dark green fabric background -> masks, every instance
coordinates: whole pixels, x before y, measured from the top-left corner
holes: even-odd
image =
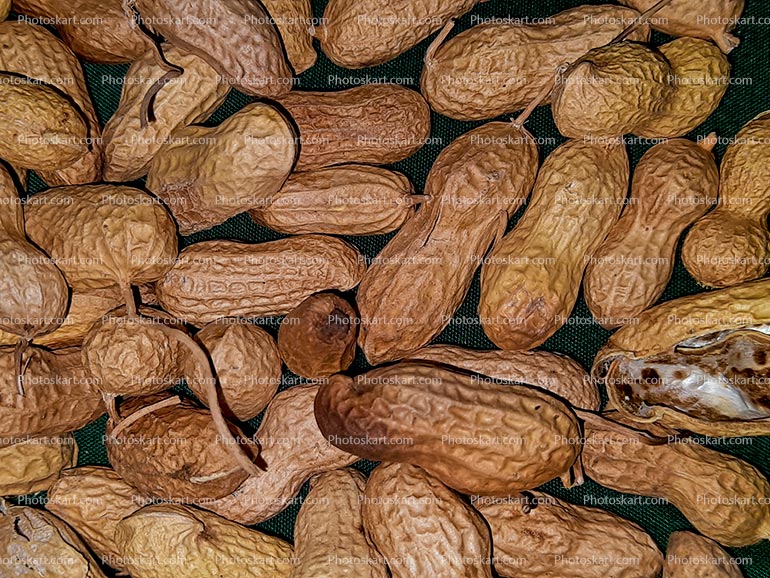
[[[719,109],[692,137],[715,131],[725,139],[732,137],[746,122],[770,107],[770,18],[763,24],[761,18],[770,17],[770,3],[765,0],[747,0],[746,19],[736,30],[743,43],[730,55],[734,76],[747,81],[731,86]],[[558,482],[546,484],[546,490],[579,504],[597,505],[640,523],[664,550],[670,532],[691,527],[674,506],[645,504],[644,499],[631,498],[631,504],[616,501],[622,496],[588,481],[584,486],[567,492]],[[335,66],[319,51],[318,64],[300,77],[298,88],[302,90],[335,90],[352,87],[365,78],[387,79],[418,88],[423,56],[431,38],[397,59],[384,65],[359,71],[349,71]],[[588,368],[595,354],[611,334],[594,323],[581,297],[570,323],[545,344],[545,349],[568,354]],[[544,17],[584,3],[600,4],[596,1],[560,0],[527,1],[519,0],[488,0],[458,21],[452,36],[469,27],[472,15],[506,17]],[[483,123],[455,121],[433,114],[433,137],[438,137],[438,144],[428,144],[413,157],[395,165],[421,189],[432,163],[441,149],[458,136]],[[120,79],[128,67],[85,65],[89,86],[101,120],[105,122],[117,107],[121,89]],[[281,236],[255,224],[244,214],[212,230],[184,239],[183,245],[210,238],[226,238],[254,242],[271,240]],[[770,438],[753,438],[734,443],[707,443],[714,448],[745,458],[770,476]],[[106,418],[102,419],[75,434],[81,449],[79,464],[108,464],[102,440]],[[770,578],[770,543],[766,541],[753,547],[731,550],[735,556],[745,559],[743,570],[748,578]],[[436,341],[478,348],[492,347],[478,324],[452,323]],[[528,128],[536,137],[552,139],[541,150],[541,160],[564,140],[557,132],[548,108],[539,108],[528,122]],[[663,296],[665,300],[701,291],[678,260],[672,281]],[[299,508],[298,504],[259,527],[288,539],[292,537],[293,521]],[[250,98],[233,91],[227,101],[208,123],[217,124],[249,102]],[[347,239],[369,256],[375,256],[390,236]],[[468,298],[456,315],[464,319],[475,317],[479,291],[477,276]],[[634,165],[650,145],[634,145],[629,148]],[[314,15],[319,18],[322,14],[327,0],[314,0]],[[34,175],[29,188],[32,193],[42,190],[43,184]],[[357,371],[367,368],[360,353],[353,369]],[[668,40],[664,35],[656,33],[652,39],[656,45]],[[725,143],[716,148],[719,159],[725,151]],[[373,465],[362,461],[359,466],[367,472]],[[598,504],[595,499],[611,498],[611,503]],[[249,425],[258,426],[259,417]]]

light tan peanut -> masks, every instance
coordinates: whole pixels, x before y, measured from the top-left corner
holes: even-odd
[[[535,180],[537,169],[537,147],[531,134],[509,123],[496,122],[486,124],[461,136],[441,152],[429,173],[424,192],[429,198],[380,253],[365,275],[357,294],[357,301],[362,321],[359,343],[368,360],[374,364],[400,359],[431,341],[447,325],[467,294],[475,273],[490,248],[504,233],[508,220],[524,202]]]
[[[485,495],[507,495],[532,488],[560,476],[570,485],[570,472],[580,452],[580,444],[565,442],[580,436],[577,420],[567,405],[542,390],[526,386],[476,383],[470,375],[425,362],[405,362],[372,370],[354,379],[338,374],[322,385],[315,403],[315,416],[321,431],[336,446],[366,459],[410,463],[420,466],[449,486],[461,492]]]
[[[135,180],[147,174],[152,160],[165,143],[169,141],[173,132],[192,124],[205,121],[222,104],[230,90],[229,85],[221,83],[217,72],[200,57],[184,52],[170,45],[164,45],[163,50],[167,60],[185,69],[182,75],[169,81],[156,97],[153,106],[154,120],[143,126],[144,102],[148,89],[159,82],[168,71],[157,64],[155,50],[149,50],[138,57],[127,71],[119,105],[115,113],[105,126],[103,135],[105,146],[104,180],[113,182],[123,182]]]
[[[346,163],[360,163],[378,165],[391,164],[409,157],[419,150],[430,136],[430,108],[419,93],[399,85],[385,84],[367,84],[362,86],[335,92],[294,91],[279,100],[280,104],[288,111],[299,129],[301,146],[296,169],[302,171]]]
[[[18,578],[38,578],[42,576],[60,578],[106,578],[82,541],[73,530],[51,513],[25,506],[14,506],[0,499],[0,575]]]
[[[70,525],[104,563],[117,568],[122,568],[121,559],[122,555],[114,541],[115,532],[117,523],[142,507],[148,500],[144,498],[130,485],[121,479],[119,475],[111,469],[97,466],[85,466],[64,471],[49,489],[46,508]]]
[[[557,148],[546,160],[540,170],[528,207],[512,232],[495,245],[483,264],[481,272],[481,294],[478,311],[485,333],[500,349],[527,350],[542,344],[566,323],[575,305],[587,260],[599,247],[619,217],[629,184],[629,161],[624,144],[613,142],[605,145],[573,140]]]
[[[310,0],[264,0],[263,3],[277,27],[282,39],[290,63],[296,74],[300,74],[313,66],[317,59],[317,54],[313,46],[312,38],[313,24],[313,12]]]
[[[8,17],[11,7],[11,0],[0,0],[0,21],[4,20]]]
[[[25,214],[27,235],[59,264],[70,286],[80,291],[116,287],[128,293],[129,286],[156,280],[172,267],[177,253],[176,226],[163,205],[150,195],[138,189],[114,185],[91,185],[55,188],[34,196],[27,202]],[[125,296],[126,305],[133,304],[133,297]]]
[[[281,233],[290,234],[318,233],[336,235],[366,235],[383,234],[398,230],[414,213],[415,200],[413,186],[404,175],[382,168],[363,165],[345,165],[292,174],[266,206],[250,210],[250,214],[256,222]]]
[[[293,129],[289,122],[278,109],[264,103],[255,103],[245,107],[216,127],[189,126],[173,132],[169,141],[158,150],[150,164],[146,188],[159,196],[170,208],[183,236],[210,228],[246,210],[266,204],[281,188],[292,170],[297,151]]]
[[[182,500],[188,503],[217,499],[227,495],[238,487],[249,476],[222,446],[230,440],[222,441],[210,413],[187,402],[155,407],[158,401],[167,400],[168,396],[129,399],[121,408],[121,417],[124,421],[116,422],[111,418],[107,425],[106,446],[109,459],[116,472],[127,482],[145,495],[167,500]],[[243,436],[234,425],[230,429]],[[140,411],[145,407],[153,409],[145,413]],[[129,419],[135,413],[139,417],[135,420]]]
[[[176,264],[157,285],[158,299],[165,310],[193,325],[200,326],[222,317],[266,317],[288,313],[310,295],[325,290],[348,291],[358,284],[366,268],[363,257],[356,249],[339,239],[317,235],[304,235],[258,244],[248,244],[225,241],[200,242],[189,246],[182,251]]]
[[[707,41],[691,38],[680,38],[660,47],[659,50],[671,65],[673,91],[663,108],[654,113],[651,118],[633,132],[638,136],[656,139],[678,137],[689,133],[703,123],[718,107],[730,84],[731,66],[726,56],[714,45]]]
[[[15,343],[20,340],[25,342],[52,332],[62,324],[66,313],[69,290],[61,271],[49,260],[47,256],[30,242],[25,233],[22,205],[13,178],[4,166],[0,166],[0,203],[2,207],[0,214],[0,307],[0,329]]]
[[[655,16],[651,23],[653,27],[667,34],[675,36],[688,36],[713,40],[724,52],[728,53],[740,43],[739,39],[730,33],[743,12],[745,0],[676,0],[661,9]],[[635,8],[640,11],[645,11],[654,7],[658,0],[620,0],[620,3]]]
[[[310,482],[311,488],[297,516],[294,528],[294,540],[296,564],[290,578],[387,578],[388,574],[385,563],[365,533],[362,510],[365,497],[366,478],[358,471],[346,468],[317,475]]]
[[[730,288],[681,298],[665,302],[640,314],[638,322],[617,331],[595,358],[592,372],[597,379],[604,380],[612,406],[641,427],[657,426],[670,430],[683,430],[711,436],[757,436],[770,434],[770,405],[767,398],[765,380],[770,372],[769,365],[770,338],[767,334],[770,318],[767,297],[770,281],[758,281]]]
[[[290,370],[299,376],[311,379],[321,379],[348,369],[355,358],[358,316],[352,306],[344,298],[332,293],[319,293],[308,298],[285,317],[279,329],[278,338],[278,346],[281,356]]]
[[[79,429],[103,414],[105,410],[100,393],[91,380],[82,364],[80,351],[76,349],[52,352],[34,347],[27,349],[22,358],[23,376],[23,396],[18,391],[16,375],[17,355],[14,348],[2,347],[0,353],[0,439],[52,436]]]
[[[89,95],[81,65],[74,53],[63,43],[44,27],[19,20],[0,22],[0,45],[4,46],[0,54],[0,70],[25,76],[51,85],[67,94],[84,114],[88,123],[88,134],[90,149],[82,158],[70,166],[56,171],[45,171],[39,175],[50,186],[91,183],[100,180],[102,169],[102,156],[101,127]]]
[[[611,513],[595,508],[578,506],[543,493],[533,491],[511,498],[472,498],[471,503],[483,516],[491,528],[495,557],[493,562],[495,570],[502,576],[513,578],[536,578],[552,575],[562,578],[603,578],[610,575],[616,578],[656,578],[660,573],[664,558],[652,538],[638,525]],[[595,559],[602,561],[594,564],[584,562]]]
[[[553,79],[559,67],[574,62],[591,49],[605,45],[622,32],[640,14],[634,10],[610,5],[585,5],[563,11],[542,24],[499,23],[494,22],[477,25],[459,34],[438,47],[430,49],[427,53],[421,79],[421,91],[434,111],[457,120],[474,120],[492,118],[522,109],[529,105]],[[629,39],[643,42],[649,38],[649,26],[643,25],[633,32]]]
[[[85,121],[67,96],[52,87],[24,77],[0,72],[0,99],[4,104],[0,112],[0,157],[23,168],[45,171],[51,171],[66,168],[86,154],[88,129]]]
[[[59,476],[62,470],[77,465],[78,448],[74,437],[70,433],[59,436],[40,438],[29,438],[14,444],[0,447],[0,461],[3,465],[3,469],[0,473],[0,495],[5,496],[23,495],[48,490]]]
[[[767,272],[770,261],[770,234],[768,230],[767,219],[770,212],[770,198],[767,191],[770,174],[770,111],[756,117],[740,130],[724,155],[721,166],[721,179],[718,204],[715,209],[696,223],[687,235],[682,250],[682,259],[688,271],[700,283],[708,287],[727,287],[762,277]]]
[[[457,495],[439,481],[420,468],[407,464],[384,464],[373,471],[366,486],[363,513],[364,528],[387,563],[393,578],[417,578],[425,576],[454,576],[460,578],[491,578],[492,545],[489,529],[480,515]],[[402,536],[409,536],[411,540],[405,541]]]
[[[450,345],[433,345],[418,350],[408,356],[409,360],[428,361],[471,371],[486,377],[491,381],[498,380],[519,383],[544,389],[566,400],[575,407],[594,411],[599,409],[601,402],[598,388],[580,364],[566,356],[544,351],[522,351],[476,350]],[[485,377],[480,377],[478,381],[483,382]]]
[[[324,11],[322,25],[317,27],[315,36],[320,40],[322,51],[337,65],[353,69],[376,65],[390,61],[418,44],[438,30],[451,18],[461,16],[473,8],[480,0],[414,0],[402,1],[395,5],[385,0],[362,0],[355,2],[347,0],[330,0]]]
[[[690,532],[680,531],[671,534],[668,543],[666,559],[663,570],[663,578],[743,578],[743,574],[731,556],[715,542],[706,538]]]
[[[293,547],[286,542],[258,531],[241,526],[208,512],[181,505],[160,504],[142,508],[117,524],[115,540],[125,560],[126,569],[133,578],[177,578],[188,575],[203,576],[226,576],[230,578],[289,578],[292,569]]]
[[[282,371],[282,362],[276,342],[270,334],[256,325],[226,319],[222,319],[205,326],[196,336],[210,356],[217,374],[221,388],[225,406],[239,421],[247,421],[255,417],[265,409],[281,385]],[[200,384],[193,382],[188,384],[197,397],[205,403],[206,395]]]
[[[592,49],[568,68],[558,79],[552,102],[553,117],[561,134],[569,138],[611,138],[637,131],[664,109],[674,92],[672,66],[661,53],[644,45],[630,42],[622,42]]]
[[[761,472],[747,462],[698,444],[686,443],[661,443],[641,432],[615,423],[595,415],[580,413],[585,420],[585,440],[582,459],[586,475],[598,483],[615,491],[664,499],[678,508],[699,532],[729,547],[748,546],[770,537],[770,506],[765,498],[770,494],[770,485]]]
[[[174,45],[203,58],[220,73],[223,81],[250,95],[273,98],[289,93],[292,86],[292,73],[286,60],[278,31],[262,3],[251,0],[213,0],[205,2],[179,2],[175,0],[132,0],[132,4],[147,25]]]
[[[345,467],[355,462],[358,458],[331,445],[318,428],[313,412],[314,402],[319,389],[319,385],[297,385],[279,393],[270,403],[255,437],[261,445],[261,457],[268,469],[257,476],[250,476],[240,487],[227,497],[211,502],[202,503],[201,506],[229,519],[247,525],[257,524],[269,519],[289,507],[295,500],[303,484],[314,475],[327,471]]]
[[[663,293],[673,273],[676,251],[680,236],[716,202],[719,185],[719,172],[711,151],[716,139],[711,138],[699,144],[683,139],[665,141],[648,150],[637,165],[633,178],[631,196],[620,219],[613,227],[599,249],[590,256],[584,279],[584,296],[590,311],[603,327],[612,328],[634,321],[640,313],[658,300]]]
[[[68,46],[79,56],[88,61],[105,64],[113,64],[128,63],[138,58],[151,47],[151,40],[141,32],[126,9],[123,0],[70,0],[66,3],[55,0],[13,0],[14,10],[22,14],[52,22]]]

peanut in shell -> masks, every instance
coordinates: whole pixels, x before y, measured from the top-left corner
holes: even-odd
[[[66,468],[74,467],[77,463],[78,449],[75,439],[70,433],[57,436],[24,439],[15,444],[0,446],[0,461],[3,465],[3,469],[0,473],[0,496],[19,496],[48,490]]]
[[[671,534],[668,543],[666,559],[663,570],[663,578],[743,578],[743,574],[733,558],[714,541],[691,532],[679,531]]]

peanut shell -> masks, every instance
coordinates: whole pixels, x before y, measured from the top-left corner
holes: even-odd
[[[48,490],[59,476],[62,470],[77,465],[78,448],[74,437],[70,434],[46,438],[33,438],[0,447],[0,461],[3,465],[3,469],[0,473],[0,496],[19,496]]]
[[[188,246],[181,252],[176,264],[157,285],[157,294],[162,307],[173,315],[198,327],[222,317],[266,317],[287,314],[311,294],[326,290],[348,291],[358,284],[365,270],[364,258],[354,247],[339,239],[317,235],[303,235],[264,243],[249,244],[226,241],[207,241]]]
[[[666,559],[663,572],[663,578],[743,578],[743,574],[730,555],[715,542],[691,532],[680,531],[672,533],[669,538]]]
[[[535,487],[557,477],[564,476],[565,481],[580,452],[580,444],[564,442],[579,435],[579,426],[573,412],[558,399],[538,389],[520,385],[478,384],[467,374],[425,362],[404,362],[370,371],[354,379],[338,374],[322,385],[315,403],[315,416],[321,431],[336,447],[374,461],[406,462],[419,466],[452,488],[464,493],[487,495],[507,495]]]
[[[288,59],[294,71],[298,75],[311,68],[318,58],[312,41],[313,21],[313,12],[310,0],[263,0],[264,7],[268,10],[271,18],[275,23],[281,36]]]
[[[503,234],[508,220],[524,202],[535,180],[537,169],[537,145],[530,133],[507,122],[488,123],[461,136],[441,152],[429,173],[424,192],[429,198],[380,253],[363,278],[356,298],[362,321],[358,342],[370,363],[377,364],[402,358],[428,343],[446,327],[466,296],[476,272],[490,248]]]

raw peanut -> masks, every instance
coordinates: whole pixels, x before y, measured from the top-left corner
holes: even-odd
[[[564,11],[554,16],[546,23],[533,25],[501,23],[480,24],[461,33],[427,53],[421,79],[421,91],[433,110],[451,118],[459,120],[475,120],[492,118],[522,109],[529,105],[553,79],[559,67],[573,62],[592,49],[607,44],[622,32],[640,14],[634,10],[610,5],[590,6],[586,5]],[[644,42],[649,39],[649,26],[643,25],[631,34],[629,39]]]
[[[713,436],[754,436],[770,434],[770,401],[767,396],[766,380],[770,372],[769,362],[770,338],[767,334],[770,318],[767,296],[770,289],[770,281],[764,280],[717,291],[685,297],[666,302],[642,313],[637,323],[622,328],[612,336],[596,357],[592,371],[597,379],[604,380],[612,406],[631,420],[647,427],[651,424],[668,429],[678,429]]]
[[[430,135],[430,108],[419,93],[399,85],[381,84],[368,84],[350,89],[334,92],[293,91],[278,101],[288,111],[299,129],[301,144],[296,170],[302,171],[346,163],[360,163],[378,165],[392,164],[411,156],[421,148]]]
[[[63,43],[45,28],[22,21],[7,21],[0,23],[0,45],[3,49],[0,53],[0,70],[26,76],[53,86],[66,93],[84,114],[88,123],[88,134],[90,149],[82,158],[70,166],[61,170],[41,173],[41,178],[50,186],[91,183],[100,180],[102,171],[102,155],[101,128],[87,88],[81,65],[74,53]]]
[[[770,173],[770,112],[766,112],[753,119],[736,135],[735,140],[728,148],[722,160],[719,202],[716,208],[695,224],[686,237],[682,250],[682,259],[688,271],[700,283],[708,287],[727,287],[762,277],[767,272],[770,261],[770,236],[767,221],[770,210],[770,198],[767,194],[767,185]]]
[[[104,64],[118,64],[131,62],[140,56],[151,47],[150,39],[141,32],[125,8],[126,4],[121,0],[70,0],[66,3],[55,0],[13,0],[14,10],[22,14],[52,22],[68,46],[79,56],[88,61]]]
[[[115,532],[117,523],[142,507],[148,501],[111,469],[97,466],[87,466],[65,470],[49,489],[46,508],[70,525],[83,539],[97,556],[105,563],[120,569],[121,553],[114,541]]]
[[[619,221],[614,225],[601,247],[591,255],[584,279],[584,298],[593,315],[604,328],[614,328],[632,321],[660,298],[672,275],[679,238],[688,227],[705,214],[716,201],[719,187],[719,172],[711,149],[717,140],[713,137],[699,144],[683,139],[665,141],[648,150],[637,165],[633,178],[631,197]]]
[[[569,138],[611,138],[634,132],[641,129],[660,112],[664,111],[674,92],[672,67],[661,53],[644,45],[630,42],[622,42],[593,49],[573,64],[558,79],[552,102],[553,117],[561,134]]]
[[[672,533],[668,542],[667,555],[663,571],[663,578],[744,578],[742,573],[729,554],[715,542],[691,532],[680,531]]]
[[[170,141],[158,150],[151,162],[147,179],[147,188],[161,198],[170,208],[179,226],[180,234],[187,235],[210,228],[246,210],[266,204],[282,187],[293,167],[297,152],[293,128],[279,110],[267,104],[255,103],[242,109],[215,128],[192,126],[173,131]]]
[[[707,41],[691,38],[681,38],[660,47],[659,51],[665,56],[672,68],[673,92],[663,107],[639,128],[633,132],[638,136],[657,139],[677,137],[689,133],[703,123],[718,107],[729,86],[731,68],[727,57],[714,45]]]
[[[674,36],[688,36],[712,40],[721,48],[723,52],[728,53],[739,44],[740,40],[730,33],[743,12],[745,1],[741,0],[691,0],[686,2],[682,0],[677,0],[662,8],[651,21],[653,28]],[[653,7],[659,0],[619,0],[621,4],[630,6],[640,11],[645,11]]]
[[[153,158],[176,130],[206,120],[222,103],[231,89],[228,85],[221,83],[217,72],[202,59],[167,44],[162,47],[167,60],[185,69],[182,75],[169,81],[157,95],[153,106],[155,120],[142,126],[142,116],[146,114],[143,105],[148,88],[158,83],[168,71],[157,63],[155,51],[149,50],[138,57],[128,70],[117,110],[104,129],[105,154],[104,179],[113,182],[123,182],[135,180],[147,174]]]
[[[3,465],[3,469],[0,473],[0,495],[5,496],[23,495],[48,490],[58,477],[63,469],[74,467],[77,461],[78,449],[75,439],[70,433],[48,438],[29,438],[10,445],[0,447],[0,461]]]
[[[686,443],[661,443],[644,433],[612,422],[598,416],[581,412],[581,416],[585,421],[585,440],[582,457],[586,475],[598,483],[615,491],[663,499],[676,506],[698,531],[728,547],[739,547],[753,544],[770,537],[770,506],[765,498],[770,495],[770,485],[761,472],[747,462],[698,444]]]
[[[261,445],[261,458],[267,466],[267,470],[249,478],[238,489],[224,499],[202,503],[201,506],[229,519],[247,525],[253,525],[268,520],[288,507],[294,502],[304,483],[314,475],[348,466],[359,458],[340,450],[330,444],[319,429],[313,414],[314,401],[319,389],[319,385],[298,385],[281,392],[271,401],[255,437]]]
[[[258,223],[284,234],[297,234],[316,233],[338,235],[369,235],[389,233],[398,229],[414,214],[414,187],[404,175],[382,168],[363,165],[345,165],[292,174],[277,193],[272,196],[267,206],[251,210],[250,215]]]
[[[418,350],[409,356],[408,360],[428,361],[471,371],[495,380],[514,382],[544,389],[566,400],[574,407],[596,411],[600,408],[601,402],[598,387],[580,365],[567,356],[544,351],[529,351],[475,350],[449,345],[433,345]]]
[[[13,178],[4,166],[0,167],[0,249],[0,330],[9,333],[13,344],[20,340],[25,342],[54,331],[61,325],[67,311],[68,287],[61,272],[44,253],[31,244],[25,234],[23,209]]]
[[[387,578],[388,574],[384,561],[364,532],[362,509],[366,479],[360,472],[348,468],[320,474],[310,481],[310,490],[297,516],[294,528],[295,564],[290,578]]]
[[[176,264],[156,286],[159,302],[166,311],[194,325],[201,326],[222,317],[266,317],[287,314],[311,294],[326,290],[348,291],[359,283],[366,268],[363,257],[355,248],[339,239],[317,235],[304,235],[258,244],[249,244],[226,241],[207,241],[188,246],[181,252]]]
[[[524,202],[535,180],[538,155],[535,140],[528,132],[509,123],[496,122],[486,124],[461,136],[441,152],[429,173],[424,192],[429,198],[381,252],[362,280],[357,296],[357,301],[362,321],[359,343],[370,363],[375,364],[400,359],[428,343],[446,327],[466,296],[476,271],[493,243],[503,235],[509,219]]]
[[[253,324],[222,319],[205,326],[196,336],[210,356],[217,374],[222,391],[225,406],[239,421],[247,421],[255,417],[265,409],[277,391],[281,383],[282,373],[282,363],[278,348],[272,336],[261,328]],[[199,383],[193,382],[188,384],[197,397],[205,403],[205,392]]]
[[[27,349],[22,358],[24,395],[20,395],[17,388],[16,369],[16,355],[13,348],[0,348],[0,439],[0,446],[3,438],[18,438],[52,436],[79,429],[102,415],[105,410],[100,393],[86,373],[81,361],[80,350],[63,350],[59,352],[52,352],[34,347]]]
[[[481,0],[432,0],[402,1],[395,5],[385,0],[329,0],[323,15],[323,24],[316,29],[315,35],[320,41],[323,52],[337,65],[352,69],[372,66],[390,61],[418,44],[438,30],[451,18],[461,16],[472,9]]]
[[[0,112],[0,157],[21,167],[41,171],[51,171],[66,168],[85,155],[87,151],[86,139],[88,131],[85,121],[66,96],[50,86],[13,74],[0,73],[0,100],[4,104]]]
[[[502,576],[514,578],[539,578],[543,576],[557,576],[561,578],[586,578],[611,576],[615,578],[657,578],[663,565],[663,557],[652,538],[638,525],[611,513],[595,508],[578,506],[540,492],[527,492],[517,497],[495,499],[484,498],[472,499],[471,503],[485,518],[491,529],[495,555],[493,562],[495,570]],[[589,562],[598,557],[596,564]]]
[[[219,576],[231,578],[287,578],[291,575],[293,550],[290,544],[267,534],[235,524],[211,513],[180,505],[160,504],[145,507],[118,523],[114,538],[125,560],[126,569],[133,578],[178,578],[182,576]]]
[[[111,418],[107,425],[106,447],[110,462],[120,476],[143,494],[167,500],[184,500],[189,503],[217,499],[227,495],[241,485],[248,475],[223,447],[231,440],[222,440],[209,412],[188,402],[156,407],[157,397],[129,399],[121,408],[123,421],[116,423]],[[237,435],[244,437],[234,426],[230,427]],[[141,412],[143,407],[152,408],[148,413]],[[130,420],[135,412],[139,418]],[[175,398],[165,398],[171,402]]]
[[[48,512],[25,506],[14,506],[0,499],[0,575],[17,578],[38,578],[42,576],[57,578],[106,578],[84,544],[74,531],[63,522]]]
[[[332,293],[319,293],[308,298],[286,316],[280,327],[278,335],[278,346],[281,356],[291,371],[300,376],[311,379],[321,379],[349,368],[355,356],[358,317],[352,306],[344,298]]]
[[[262,0],[264,5],[277,27],[282,39],[290,63],[296,74],[300,74],[313,66],[317,59],[317,55],[312,42],[313,14],[310,0]]]
[[[459,578],[491,578],[492,545],[489,529],[480,515],[447,487],[420,468],[407,464],[385,464],[373,470],[366,487],[362,511],[364,526],[367,533],[388,564],[393,578],[419,578],[427,576],[451,576]]]
[[[219,71],[223,81],[250,95],[273,98],[286,94],[291,90],[292,73],[285,58],[280,36],[262,3],[255,0],[212,0],[205,2],[180,2],[176,0],[133,0],[132,5],[136,8],[147,25],[174,45],[205,59],[211,66]]]
[[[173,265],[177,252],[176,228],[169,214],[158,200],[141,190],[118,185],[92,185],[56,188],[31,197],[26,206],[26,230],[31,239],[51,256],[59,264],[69,284],[75,290],[85,291],[115,287],[127,292],[130,286],[156,280],[165,274]],[[133,304],[133,297],[125,297],[126,304]]]
[[[629,162],[625,146],[616,142],[601,144],[575,140],[561,145],[546,160],[540,170],[528,207],[512,232],[495,245],[482,267],[479,314],[485,333],[499,348],[513,350],[527,350],[541,345],[566,322],[575,305],[587,260],[600,246],[619,217],[629,184]]]
[[[322,385],[315,404],[315,415],[320,429],[333,445],[366,459],[410,463],[420,466],[449,486],[461,492],[485,495],[507,495],[532,488],[560,476],[568,483],[568,475],[580,452],[580,445],[564,441],[579,437],[579,426],[573,412],[558,399],[538,389],[526,386],[476,383],[470,375],[425,362],[405,362],[370,371],[354,379],[338,374]]]

